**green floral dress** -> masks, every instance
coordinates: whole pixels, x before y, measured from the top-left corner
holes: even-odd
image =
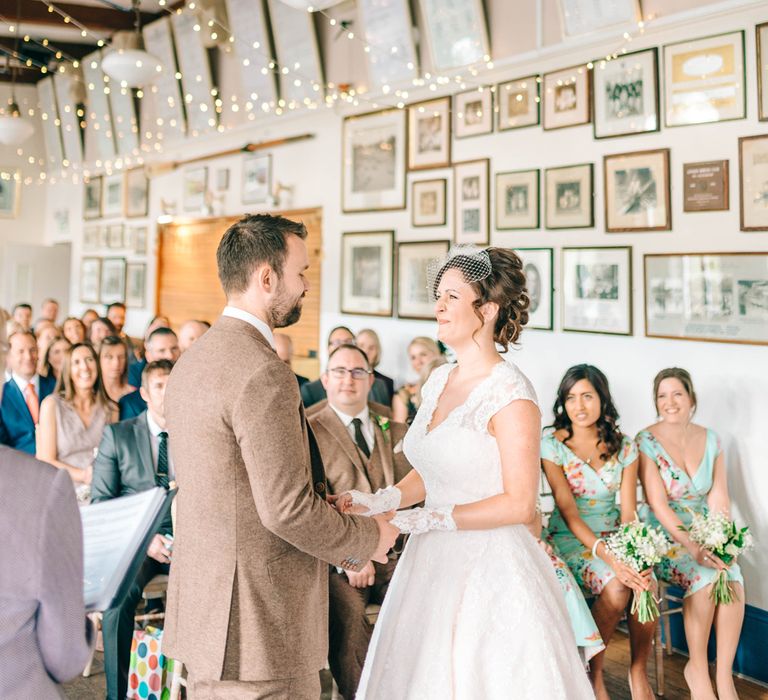
[[[597,471],[583,461],[566,445],[555,437],[555,429],[549,428],[544,433],[541,443],[541,458],[549,461],[562,468],[575,500],[579,514],[589,528],[599,537],[605,537],[616,531],[621,521],[621,513],[615,498],[621,486],[623,470],[637,460],[638,455],[635,442],[625,435],[618,451]],[[599,595],[610,580],[616,576],[613,571],[600,557],[594,557],[574,535],[568,527],[559,510],[556,506],[548,523],[549,541],[571,570],[582,589],[594,595]]]
[[[659,441],[647,430],[640,431],[636,438],[640,451],[651,459],[656,464],[666,489],[669,505],[684,525],[688,526],[693,518],[690,511],[707,512],[707,495],[712,488],[714,464],[718,456],[722,452],[720,442],[715,432],[707,428],[706,445],[703,457],[694,475],[690,477],[685,469],[677,466]],[[667,554],[656,568],[656,575],[663,580],[679,586],[685,590],[685,596],[691,595],[714,581],[719,571],[698,564],[685,548],[670,537],[673,543]],[[738,564],[734,563],[728,569],[728,579],[744,584]],[[643,519],[655,525],[661,526],[649,507],[644,507],[641,513]]]

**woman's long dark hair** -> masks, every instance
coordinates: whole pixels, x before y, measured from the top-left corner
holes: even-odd
[[[591,383],[598,395],[601,406],[601,412],[597,422],[598,439],[607,447],[606,452],[600,455],[601,460],[606,461],[618,452],[622,443],[623,435],[618,425],[619,415],[614,405],[610,392],[608,380],[601,370],[589,364],[582,364],[571,367],[567,370],[561,381],[553,408],[555,418],[552,427],[559,430],[563,429],[567,431],[566,441],[573,437],[573,430],[571,421],[565,408],[566,398],[574,385],[581,380],[586,380]]]

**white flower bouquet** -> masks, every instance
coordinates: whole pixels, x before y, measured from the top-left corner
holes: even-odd
[[[662,529],[641,522],[637,517],[634,521],[621,525],[619,529],[606,538],[606,546],[617,559],[639,573],[659,563],[669,548],[669,543]],[[659,617],[659,609],[656,601],[651,591],[647,590],[639,592],[635,591],[631,609],[632,614],[637,613],[638,621],[642,623],[652,622]]]
[[[693,519],[688,527],[680,526],[680,529],[686,531],[693,542],[715,554],[724,564],[729,565],[741,552],[753,547],[753,539],[748,526],[740,528],[724,512],[697,512],[690,510]],[[730,604],[734,598],[739,599],[729,583],[727,570],[720,570],[711,591],[710,598],[717,604]]]

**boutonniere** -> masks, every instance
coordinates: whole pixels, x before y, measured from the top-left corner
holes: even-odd
[[[387,417],[375,414],[372,414],[373,419],[374,419],[381,430],[387,443],[389,441],[389,437],[388,433],[390,429],[390,421]]]

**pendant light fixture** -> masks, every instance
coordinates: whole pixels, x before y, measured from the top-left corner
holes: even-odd
[[[28,120],[23,117],[15,96],[15,86],[19,68],[11,65],[11,56],[6,53],[6,71],[11,71],[11,96],[4,113],[0,115],[0,143],[11,146],[17,146],[30,137],[34,131],[34,125]],[[19,24],[21,17],[21,0],[17,0],[16,35],[14,50],[14,55],[19,57]]]
[[[132,9],[135,15],[135,38],[131,43],[135,46],[112,50],[102,60],[101,66],[104,73],[117,82],[121,87],[140,88],[152,82],[161,69],[161,65],[159,60],[144,50],[141,34],[140,0],[132,0]]]

